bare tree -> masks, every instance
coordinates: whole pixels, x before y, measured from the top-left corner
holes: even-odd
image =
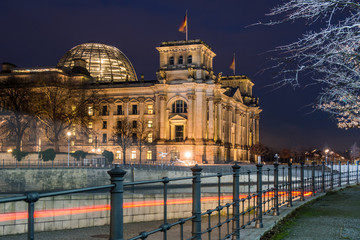
[[[350,151],[350,156],[352,161],[354,162],[360,155],[360,149],[357,144],[356,142],[351,146]]]
[[[78,129],[86,131],[88,123],[93,120],[88,111],[90,105],[94,109],[98,104],[96,92],[91,90],[85,85],[80,83],[78,84],[67,82],[59,78],[52,78],[41,81],[39,88],[40,90],[37,100],[37,118],[43,125],[48,139],[54,144],[55,151],[59,151],[59,141],[66,136],[65,132],[70,130],[73,125],[76,125]]]
[[[126,164],[126,150],[133,145],[133,137],[134,131],[128,119],[129,118],[117,118],[117,123],[114,127],[113,133],[114,141],[115,144],[119,145],[122,150],[123,158],[123,164]]]
[[[0,101],[2,105],[1,108],[2,121],[0,123],[0,131],[3,137],[7,140],[14,138],[15,140],[15,148],[21,151],[22,141],[24,134],[29,128],[34,119],[35,110],[33,106],[34,106],[34,94],[35,92],[32,86],[24,86],[24,79],[12,77],[0,83]]]
[[[260,156],[264,157],[264,158],[270,154],[270,149],[268,147],[261,143],[257,143],[253,145],[250,148],[250,153],[254,155],[256,158],[256,156]]]
[[[151,133],[151,129],[148,126],[148,121],[144,118],[140,118],[137,122],[136,130],[135,128],[134,130],[137,136],[136,143],[139,150],[139,161],[141,165],[142,159],[142,152],[145,147],[149,145],[149,134]]]
[[[319,93],[315,108],[329,113],[334,116],[338,123],[338,127],[348,129],[346,128],[360,127],[360,84],[358,84],[360,77],[360,34],[359,30],[360,24],[360,2],[357,0],[289,0],[270,10],[269,16],[276,19],[264,24],[271,25],[287,22],[301,21],[306,21],[309,25],[313,25],[312,29],[305,33],[299,40],[284,46],[279,46],[276,50],[282,53],[281,57],[275,59],[279,62],[274,67],[281,70],[277,76],[282,79],[276,83],[279,86],[290,84],[295,87],[302,85],[300,79],[311,78],[313,83],[320,83],[322,89]]]

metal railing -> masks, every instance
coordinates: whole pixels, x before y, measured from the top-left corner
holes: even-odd
[[[179,239],[193,239],[213,238],[216,231],[216,239],[240,239],[241,230],[253,224],[257,228],[263,228],[263,215],[279,215],[281,208],[285,206],[292,207],[295,200],[303,201],[306,197],[315,196],[316,193],[334,189],[336,187],[359,183],[359,165],[344,165],[340,164],[336,166],[332,163],[326,167],[324,163],[320,165],[313,164],[309,165],[302,164],[298,165],[280,165],[275,163],[273,167],[265,167],[261,164],[256,165],[256,170],[241,171],[241,167],[237,164],[233,165],[231,173],[219,173],[201,176],[203,168],[197,165],[191,169],[192,176],[176,178],[170,178],[166,177],[156,180],[129,182],[123,182],[126,172],[118,165],[108,171],[111,184],[102,186],[45,193],[29,193],[22,196],[2,198],[0,203],[23,201],[28,203],[28,239],[34,239],[34,205],[40,198],[99,190],[110,189],[110,230],[109,239],[124,239],[124,192],[129,188],[140,185],[163,184],[163,225],[152,230],[144,231],[128,239],[145,239],[154,234],[162,232],[163,239],[167,239],[169,230],[175,227],[179,227]],[[192,181],[192,215],[175,221],[168,221],[168,189],[170,183],[187,180]],[[216,207],[205,211],[201,210],[203,197],[202,182],[212,178],[217,180]],[[226,176],[232,176],[232,199],[225,203],[222,198],[223,194],[222,179]],[[185,236],[188,232],[184,232],[184,226],[187,222],[191,222],[191,233],[189,238]],[[256,176],[256,182],[253,181]],[[215,219],[211,215],[215,215]]]

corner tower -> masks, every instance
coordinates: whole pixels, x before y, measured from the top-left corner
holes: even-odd
[[[174,83],[192,82],[203,83],[201,82],[213,83],[215,79],[213,68],[213,59],[216,55],[206,43],[198,39],[197,40],[181,41],[174,41],[162,42],[160,47],[155,48],[159,51],[160,57],[160,68],[157,74],[157,78],[160,82],[169,84]]]

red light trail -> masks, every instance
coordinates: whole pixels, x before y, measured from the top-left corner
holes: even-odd
[[[36,218],[41,218],[61,216],[80,214],[93,212],[106,211],[110,210],[110,204],[102,205],[89,206],[74,208],[59,209],[47,210],[43,210],[35,211],[34,216]],[[154,206],[164,206],[164,200],[154,200],[152,201],[144,201],[128,202],[124,202],[123,207],[124,209],[129,208],[145,207]],[[14,213],[6,213],[0,214],[0,222],[4,222],[8,221],[26,219],[28,218],[28,212],[16,212]],[[183,199],[171,199],[167,200],[167,205],[188,204],[192,204],[192,198],[185,198]],[[201,202],[219,201],[216,195],[215,197],[202,197]],[[225,196],[221,196],[219,200],[232,200],[234,196],[230,195]],[[270,198],[274,197],[274,192],[269,192],[263,195],[264,198]],[[302,192],[298,191],[292,191],[293,196],[300,196]],[[287,196],[287,192],[278,192],[278,196]],[[245,195],[239,195],[239,199],[245,199],[249,196]],[[312,192],[305,192],[303,196],[308,196],[312,195]]]

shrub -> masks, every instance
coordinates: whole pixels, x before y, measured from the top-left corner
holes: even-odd
[[[80,160],[85,158],[87,154],[87,153],[81,150],[76,150],[78,151],[74,151],[76,152],[69,154],[76,159],[77,161],[81,161]]]
[[[54,161],[56,154],[54,149],[48,149],[44,151],[43,151],[40,153],[41,157],[42,160],[46,162],[49,161]]]
[[[17,149],[14,149],[12,152],[12,156],[18,161],[20,162],[20,161],[30,153],[27,152],[23,152]]]
[[[104,150],[102,154],[104,156],[107,163],[112,163],[114,158],[114,156],[113,152],[107,151],[108,150]]]

